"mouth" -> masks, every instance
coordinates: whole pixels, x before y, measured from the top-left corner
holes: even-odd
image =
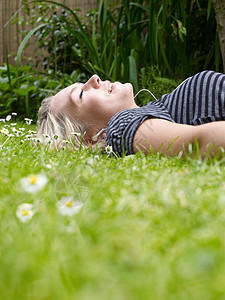
[[[110,81],[108,87],[108,92],[109,94],[112,93],[112,89],[113,85]]]

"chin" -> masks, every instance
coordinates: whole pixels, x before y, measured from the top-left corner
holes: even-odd
[[[131,83],[125,83],[124,85],[128,87],[128,88],[133,90],[133,87]]]
[[[134,97],[133,90],[133,85],[131,83],[127,83],[124,85],[126,85],[128,90],[129,96],[133,98]]]

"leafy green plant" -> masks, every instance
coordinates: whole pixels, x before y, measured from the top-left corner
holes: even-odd
[[[77,80],[83,81],[96,72],[103,79],[118,80],[124,82],[128,81],[133,84],[135,93],[146,82],[145,88],[151,86],[159,97],[166,88],[168,81],[167,77],[174,78],[184,78],[206,68],[221,71],[218,37],[215,33],[216,24],[213,9],[202,0],[197,1],[180,1],[168,0],[158,1],[154,0],[147,3],[141,0],[132,2],[123,0],[111,4],[109,0],[105,1],[99,1],[99,8],[89,13],[85,19],[78,18],[77,12],[62,4],[51,0],[31,1],[24,0],[23,2],[33,28],[26,33],[16,56],[16,68],[7,65],[7,69],[3,68],[1,72],[1,100],[2,114],[12,109],[21,110],[21,114],[36,114],[37,108],[46,91],[55,91]],[[33,35],[36,39],[37,49],[37,62],[41,63],[48,72],[42,73],[33,71],[20,66],[24,49]],[[146,102],[146,98],[140,97],[140,104]],[[40,47],[45,50],[40,56]],[[151,71],[158,69],[158,75]],[[169,90],[175,85],[168,85]],[[44,79],[43,75],[47,75]]]
[[[161,72],[158,67],[147,67],[141,69],[139,79],[139,85],[140,89],[149,89],[158,100],[163,95],[171,92],[179,85],[180,81],[177,81],[163,77]],[[153,101],[154,99],[150,94],[146,92],[142,92],[137,96],[136,103],[141,106],[146,104],[150,101]]]
[[[216,34],[216,23],[214,13],[209,3],[202,0],[196,1],[178,1],[173,0],[149,1],[149,5],[143,0],[129,1],[122,0],[115,2],[99,0],[99,6],[98,10],[90,12],[85,20],[79,19],[76,12],[63,4],[51,0],[31,1],[24,0],[25,7],[30,15],[30,22],[34,24],[45,24],[45,26],[35,32],[39,48],[45,47],[48,51],[48,55],[43,58],[44,65],[65,72],[71,72],[71,68],[79,69],[89,75],[97,72],[103,79],[108,78],[112,80],[129,81],[133,84],[135,92],[138,88],[140,71],[143,67],[158,66],[164,77],[184,78],[206,68],[211,69],[221,70],[218,38]],[[32,3],[33,8],[29,9]]]
[[[89,21],[87,25],[78,18],[76,12],[62,4],[47,0],[45,1],[32,1],[33,4],[39,4],[39,14],[34,8],[30,10],[27,1],[24,1],[27,11],[31,18],[31,23],[41,23],[46,25],[35,32],[36,40],[40,48],[47,48],[49,56],[44,57],[43,62],[44,66],[67,72],[72,68],[80,69],[88,74],[98,73],[103,79],[108,78],[112,80],[130,81],[134,86],[136,91],[138,88],[138,77],[137,72],[138,60],[144,46],[142,42],[137,50],[137,34],[142,31],[142,22],[140,22],[145,11],[144,6],[140,5],[139,6],[133,5],[119,6],[119,12],[117,7],[109,9],[108,5],[108,1],[101,1],[98,11],[89,12]],[[56,6],[50,6],[52,10],[52,15],[49,19],[49,4]],[[56,11],[58,6],[62,8],[61,12]],[[130,8],[132,8],[132,16],[130,13]],[[70,18],[66,15],[69,14]]]
[[[66,86],[71,84],[78,80],[83,80],[84,74],[80,74],[79,72],[75,71],[69,75],[60,73],[59,71],[56,75],[51,69],[46,73],[38,73],[33,71],[31,67],[25,66],[15,67],[11,65],[0,67],[0,116],[4,116],[8,113],[13,111],[18,113],[22,118],[26,116],[31,117],[35,119],[39,107],[41,102],[46,96],[50,94],[55,94],[59,90]],[[10,81],[8,75],[8,70],[10,74]]]

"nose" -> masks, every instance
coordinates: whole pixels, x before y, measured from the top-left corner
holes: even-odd
[[[86,88],[91,87],[96,89],[100,87],[101,85],[101,80],[99,76],[97,75],[93,75],[85,84],[85,86]]]

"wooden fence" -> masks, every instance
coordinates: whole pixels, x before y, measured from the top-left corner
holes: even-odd
[[[0,67],[6,60],[6,48],[8,51],[8,53],[17,53],[18,48],[21,42],[22,37],[21,33],[21,29],[18,24],[12,24],[16,17],[12,18],[13,15],[22,7],[21,0],[0,0],[0,24],[1,22],[0,31]],[[72,9],[81,9],[80,16],[85,16],[86,12],[98,6],[98,0],[55,0],[55,2],[61,3],[67,6]],[[27,17],[25,13],[22,9],[17,13],[17,17],[23,15],[26,21]],[[32,51],[31,47],[27,50],[26,55],[30,55]],[[10,63],[13,63],[13,55],[10,59]],[[6,29],[4,37],[4,35],[4,25]]]

